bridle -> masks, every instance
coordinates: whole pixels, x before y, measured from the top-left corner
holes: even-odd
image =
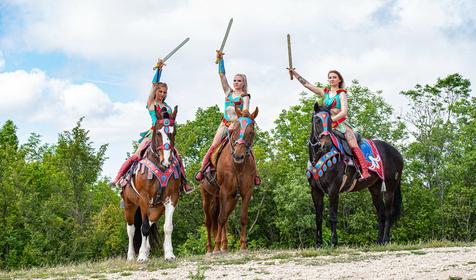
[[[313,115],[312,122],[313,130],[311,139],[307,140],[312,149],[311,150],[313,154],[313,159],[315,158],[315,154],[319,153],[320,152],[325,152],[321,143],[321,140],[324,136],[331,135],[331,133],[329,130],[329,125],[331,116],[329,112],[321,111],[322,112],[318,112]],[[323,126],[323,130],[322,131],[317,137],[316,135],[317,131],[315,118],[319,118]],[[315,138],[315,142],[311,141]]]
[[[245,151],[245,156],[249,156],[251,152],[252,142],[253,139],[250,140],[252,141],[248,141],[244,139],[246,128],[250,125],[254,123],[254,122],[255,121],[250,118],[246,117],[241,117],[237,120],[240,126],[239,135],[239,136],[237,140],[231,143],[230,148],[231,146],[231,152],[234,159],[236,159],[235,156],[235,146],[240,144],[245,145],[246,150]],[[230,142],[232,139],[230,135],[230,137]]]
[[[159,147],[156,139],[156,135],[153,135],[153,137],[154,145],[150,145],[149,148],[153,155],[160,159],[160,150],[166,151],[170,151],[174,149],[173,145],[170,143],[164,143],[161,145]],[[166,119],[157,120],[156,125],[161,124],[163,127],[165,135],[171,133],[171,128],[175,128],[174,127],[175,120],[166,118]],[[154,146],[157,148],[155,150],[151,147]],[[154,134],[158,132],[157,131],[156,128]]]

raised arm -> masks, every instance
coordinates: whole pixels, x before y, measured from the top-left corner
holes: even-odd
[[[288,67],[289,72],[295,77],[296,77],[299,82],[305,87],[314,93],[320,95],[320,96],[324,96],[324,93],[323,88],[317,87],[313,85],[310,83],[299,74],[296,72],[294,68],[290,69]]]
[[[165,66],[165,65],[162,59],[159,59],[154,67],[155,73],[152,82],[152,87],[149,94],[147,101],[147,106],[150,110],[154,110],[155,100],[155,94],[157,87],[157,83],[161,82],[160,81],[163,66]]]
[[[228,83],[225,73],[224,61],[223,57],[224,53],[217,50],[218,70],[218,74],[219,72],[220,79],[224,93],[227,94],[231,91],[231,88]]]

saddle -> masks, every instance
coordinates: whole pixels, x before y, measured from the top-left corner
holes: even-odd
[[[344,133],[341,132],[337,130],[333,130],[334,135],[339,139],[342,145],[343,151],[347,156],[353,159],[355,157],[354,156],[350,147],[345,137]],[[360,133],[358,132],[353,132],[355,133],[355,137],[357,141],[357,143],[360,147],[362,141],[362,137]]]
[[[208,165],[205,169],[204,175],[206,180],[212,184],[218,187],[218,185],[216,181],[216,168],[218,160],[224,148],[228,142],[230,137],[226,136],[225,135],[220,143],[213,152],[210,158],[209,164]]]

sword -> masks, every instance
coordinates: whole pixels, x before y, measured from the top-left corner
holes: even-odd
[[[231,18],[228,24],[225,35],[221,44],[219,51],[220,53],[223,52],[226,41],[231,28],[233,22],[233,18]],[[217,65],[219,61],[218,59],[218,57],[215,62]]]
[[[293,69],[292,62],[291,44],[291,41],[290,34],[287,34],[287,42],[288,52],[288,56],[289,68],[290,70]],[[290,71],[290,79],[293,80],[293,75]]]
[[[183,41],[175,48],[168,54],[162,59],[162,62],[165,62],[167,60],[174,54],[185,44],[191,39],[187,37],[184,41]],[[157,70],[155,69],[159,68],[159,64],[155,65],[157,66],[154,66],[153,70]]]

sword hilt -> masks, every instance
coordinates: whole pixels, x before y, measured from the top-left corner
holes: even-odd
[[[221,59],[223,59],[223,57],[224,53],[222,51],[218,50],[216,50],[217,54],[216,61],[215,59],[215,64],[218,64]]]

